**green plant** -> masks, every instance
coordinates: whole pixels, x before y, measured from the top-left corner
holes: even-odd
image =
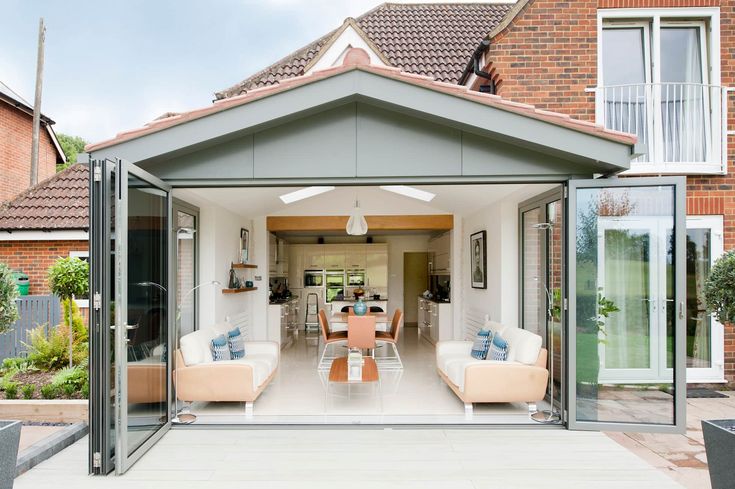
[[[13,324],[19,317],[17,305],[16,301],[18,297],[18,291],[15,280],[9,267],[3,263],[0,263],[0,334],[8,332]]]
[[[42,386],[40,390],[41,396],[44,399],[55,399],[58,395],[58,389],[51,384],[47,384]]]
[[[44,324],[33,329],[28,332],[28,343],[22,343],[28,349],[28,360],[41,370],[55,370],[63,367],[69,363],[69,352],[68,348],[69,332],[69,328],[63,324],[51,329],[47,335]],[[73,343],[72,353],[74,363],[83,363],[88,358],[88,343],[77,337]]]
[[[620,311],[614,302],[603,296],[600,289],[598,292],[598,298],[597,302],[598,304],[596,322],[598,334],[599,332],[604,336],[608,336],[605,328],[606,320],[610,315],[611,313]],[[597,340],[601,344],[606,343],[606,339],[601,338]]]
[[[707,307],[715,316],[720,323],[726,323],[731,324],[735,323],[735,250],[731,250],[726,253],[716,260],[704,285],[703,295]]]
[[[18,389],[18,384],[14,382],[10,382],[5,384],[4,391],[5,389],[5,395],[6,399],[17,399]]]
[[[70,299],[66,299],[61,302],[62,310],[63,325],[68,328],[69,324],[69,317],[72,317],[72,320],[74,336],[75,341],[88,341],[88,329],[84,322],[84,321],[76,301]],[[71,304],[71,311],[68,310]]]
[[[81,393],[84,399],[89,399],[90,388],[89,383],[88,381],[82,386]]]
[[[65,300],[73,300],[74,296],[78,295],[82,295],[88,292],[89,284],[89,264],[86,262],[76,257],[67,257],[65,258],[60,258],[48,269],[48,278],[51,291]],[[69,327],[68,359],[70,368],[73,364],[73,346],[74,340],[73,327]],[[69,321],[67,325],[73,325],[73,307],[69,307]]]
[[[75,385],[69,384],[65,384],[61,387],[66,396],[69,397],[73,396],[77,391],[77,389]]]
[[[78,365],[73,367],[67,367],[60,370],[53,377],[50,384],[57,388],[66,389],[66,386],[71,386],[73,392],[80,391],[84,384],[88,382],[88,369],[82,365]]]
[[[3,360],[2,365],[2,369],[6,374],[12,374],[14,375],[18,373],[33,371],[37,370],[37,369],[32,362],[25,358],[17,357],[12,358],[7,358]]]
[[[23,398],[29,400],[27,399],[32,399],[35,392],[35,385],[31,384],[26,384],[21,388]]]

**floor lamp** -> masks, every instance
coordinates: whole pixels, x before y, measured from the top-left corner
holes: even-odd
[[[550,374],[549,378],[550,400],[550,409],[546,410],[538,410],[531,415],[531,419],[539,423],[550,424],[558,423],[561,419],[560,413],[555,410],[554,401],[555,401],[554,374],[554,341],[553,320],[553,297],[547,286],[545,279],[543,285],[546,298],[546,313],[547,335],[549,342],[549,354]],[[536,230],[549,232],[553,227],[552,223],[539,223],[532,225]],[[548,324],[553,324],[550,332],[548,328]]]
[[[214,279],[213,281],[205,282],[194,287],[185,293],[182,297],[177,307],[175,329],[176,347],[175,351],[179,349],[181,322],[181,313],[184,300],[195,291],[200,288],[208,285],[221,286],[220,282]],[[195,414],[191,413],[189,407],[185,405],[180,411],[178,407],[178,397],[175,392],[174,392],[175,400],[175,411],[176,413],[171,423],[180,424],[190,424],[196,421],[197,417]],[[177,370],[174,365],[174,390],[175,391],[178,379],[178,369]]]

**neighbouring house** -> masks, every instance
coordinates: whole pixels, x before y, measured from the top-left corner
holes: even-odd
[[[30,295],[45,295],[50,293],[47,281],[47,272],[50,265],[58,258],[72,256],[88,259],[88,245],[89,213],[88,200],[89,176],[88,165],[76,164],[26,190],[0,206],[0,261],[9,265],[11,269],[23,271],[30,277]]]
[[[30,186],[31,151],[32,143],[32,125],[33,109],[31,105],[4,83],[0,82],[0,203],[10,200],[22,192]],[[41,114],[41,126],[39,148],[38,183],[56,174],[56,165],[63,163],[66,159],[52,127],[55,122],[48,117]]]
[[[734,244],[727,86],[733,63],[728,44],[733,4],[683,0],[559,2],[532,0],[509,4],[383,4],[226,90],[208,107],[164,117],[86,148],[90,156],[92,285],[99,306],[91,319],[91,384],[96,392],[112,392],[129,402],[90,404],[90,473],[124,472],[175,423],[194,412],[196,424],[323,423],[556,424],[573,429],[684,432],[687,383],[722,385],[734,379],[733,333],[711,319],[701,304],[701,287],[714,259]],[[350,334],[373,354],[357,384],[380,383],[357,401],[334,391],[349,380],[342,342],[351,343]],[[374,317],[367,322],[368,338],[355,336],[349,315],[359,294],[365,294]],[[245,356],[218,366],[224,335],[245,336]],[[231,366],[242,373],[212,387]],[[492,338],[491,357],[483,357],[483,338]],[[170,369],[179,377],[177,393],[168,381]],[[307,341],[310,327],[321,333]],[[118,323],[113,340],[107,327]]]

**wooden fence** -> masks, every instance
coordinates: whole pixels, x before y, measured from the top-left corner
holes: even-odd
[[[28,331],[42,324],[48,333],[49,325],[54,326],[61,322],[61,307],[59,297],[51,295],[42,295],[36,296],[21,296],[17,301],[20,319],[16,321],[8,333],[0,334],[0,361],[6,358],[24,356],[26,349],[23,345],[27,340]]]

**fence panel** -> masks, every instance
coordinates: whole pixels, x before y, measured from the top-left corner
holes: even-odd
[[[0,361],[6,358],[24,356],[26,349],[23,345],[27,340],[28,331],[42,324],[48,333],[49,325],[53,326],[59,324],[61,317],[61,309],[60,300],[57,296],[49,295],[42,296],[22,296],[17,301],[20,318],[12,326],[8,333],[0,334]]]

